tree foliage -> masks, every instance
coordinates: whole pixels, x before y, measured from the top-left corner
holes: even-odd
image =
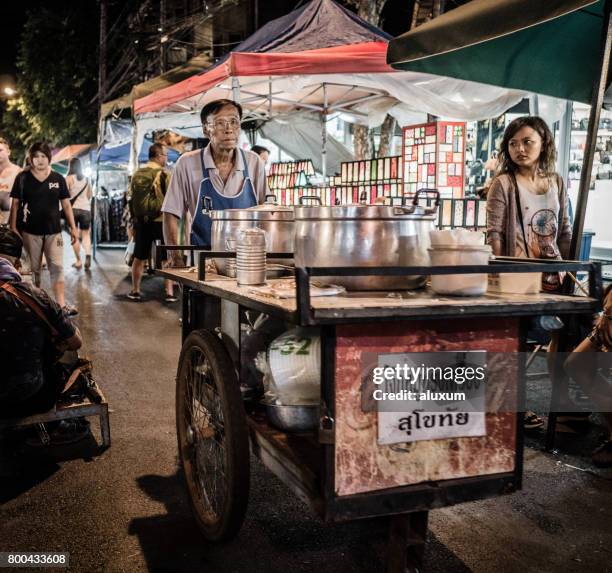
[[[39,127],[36,123],[29,123],[27,116],[31,117],[27,112],[23,98],[19,97],[4,101],[0,107],[0,124],[2,128],[0,135],[9,141],[11,149],[11,160],[15,163],[22,164],[25,157],[25,151],[32,142],[42,137]]]
[[[30,131],[24,138],[41,137],[56,145],[63,145],[95,141],[97,124],[97,108],[94,99],[97,89],[97,61],[98,23],[96,1],[84,0],[78,3],[53,3],[52,9],[42,5],[28,13],[20,42],[18,60],[18,87],[21,97],[16,109],[21,114]],[[23,139],[24,133],[16,133],[11,136]]]
[[[390,153],[390,145],[396,124],[395,120],[391,116],[387,115],[381,127],[380,143],[378,149],[375,149],[373,131],[366,126],[354,125],[353,130],[353,134],[354,154],[357,159],[363,159],[371,157],[384,157]],[[369,23],[379,27],[381,26],[381,16],[387,0],[346,0],[346,3],[355,7],[357,11],[358,16]]]

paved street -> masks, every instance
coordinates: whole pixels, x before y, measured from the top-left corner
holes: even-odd
[[[67,262],[67,301],[76,303],[81,312],[77,320],[85,338],[84,353],[93,359],[97,378],[111,403],[112,448],[99,457],[91,457],[92,444],[57,452],[54,459],[39,453],[1,463],[21,466],[22,476],[0,479],[0,550],[69,551],[72,571],[136,572],[145,571],[222,573],[262,572],[371,573],[384,571],[386,523],[382,520],[328,526],[320,523],[275,477],[253,460],[251,499],[245,523],[237,540],[218,547],[203,543],[191,518],[178,466],[174,421],[174,378],[180,342],[178,303],[170,307],[163,303],[161,280],[146,276],[143,287],[146,303],[133,303],[124,298],[130,287],[121,251],[99,251],[97,263],[90,274],[73,270]],[[532,447],[526,449],[525,490],[510,497],[433,511],[430,522],[431,536],[427,554],[427,571],[459,573],[612,571],[612,471],[595,470],[590,464],[584,444],[565,438],[559,442],[569,454],[547,455]],[[534,447],[543,444],[542,438],[528,442]]]

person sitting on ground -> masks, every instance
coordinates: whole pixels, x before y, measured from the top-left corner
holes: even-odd
[[[140,168],[133,174],[128,194],[128,202],[133,223],[135,241],[134,256],[132,267],[132,291],[127,295],[130,300],[141,301],[142,297],[140,287],[146,261],[150,260],[152,244],[157,240],[163,241],[162,216],[161,209],[168,186],[169,176],[165,168],[167,157],[167,151],[165,146],[159,143],[154,143],[149,149],[149,161],[145,166]],[[165,301],[169,303],[176,302],[177,298],[173,295],[173,281],[165,280]]]
[[[81,161],[77,158],[74,158],[70,161],[68,174],[66,180],[70,195],[70,201],[73,211],[75,223],[79,231],[79,240],[73,243],[73,247],[76,259],[75,263],[72,266],[78,270],[82,269],[81,254],[81,244],[85,254],[85,261],[84,266],[85,270],[89,270],[91,266],[91,200],[93,196],[93,191],[87,178],[83,173]]]
[[[64,380],[57,375],[53,365],[65,350],[77,351],[82,345],[81,334],[66,312],[43,290],[23,281],[14,265],[21,255],[22,241],[18,234],[6,227],[0,227],[0,362],[2,369],[0,380],[0,418],[22,417],[45,412],[51,409],[62,392]],[[52,433],[52,443],[72,441],[75,435],[83,436],[84,424],[80,421],[58,424]]]
[[[601,406],[601,414],[607,426],[607,435],[601,445],[592,452],[592,462],[599,467],[612,467],[612,387],[599,370],[598,363],[599,353],[609,353],[612,349],[612,284],[605,289],[604,298],[603,313],[598,319],[592,331],[577,347],[565,362],[565,368],[567,372],[581,387],[596,405]],[[607,358],[607,364],[603,365],[609,369],[611,361]]]

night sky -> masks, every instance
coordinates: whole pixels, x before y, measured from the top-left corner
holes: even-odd
[[[28,9],[34,9],[44,1],[42,0],[16,0],[10,1],[4,0],[0,12],[0,75],[8,74],[15,76],[16,72],[15,65],[17,54],[17,45]],[[410,18],[411,2],[407,0],[388,0],[384,15],[386,16],[385,29],[394,36],[406,30]],[[54,4],[67,4],[66,0],[47,0],[44,4],[48,7]],[[401,23],[397,30],[393,29],[395,21]]]
[[[37,3],[26,0],[22,0],[15,2],[4,2],[1,10],[0,33],[0,75],[9,74],[14,76],[16,72],[15,67],[15,62],[17,54],[17,45],[23,24],[24,24],[26,12],[29,6]]]

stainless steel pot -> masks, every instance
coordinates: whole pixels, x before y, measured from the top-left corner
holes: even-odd
[[[378,205],[351,205],[330,207],[295,207],[296,226],[295,257],[296,266],[328,267],[417,266],[430,266],[428,249],[430,245],[429,232],[434,229],[436,207],[423,207],[416,205],[401,207]],[[349,290],[401,290],[418,288],[424,284],[426,276],[375,276],[352,277],[334,276],[322,277],[322,281],[344,286]]]
[[[265,204],[247,209],[230,209],[210,212],[212,223],[211,240],[211,247],[213,251],[227,251],[227,239],[236,238],[241,230],[256,227],[260,228],[266,232],[266,252],[294,252],[294,233],[295,229],[293,208],[281,206],[269,203]],[[228,275],[227,259],[216,259],[217,270],[224,275]],[[293,265],[293,259],[275,259],[273,263],[288,265]]]
[[[317,428],[319,424],[319,405],[286,405],[276,404],[267,400],[261,402],[265,407],[268,418],[271,424],[280,429],[289,432],[302,432],[311,431]]]

